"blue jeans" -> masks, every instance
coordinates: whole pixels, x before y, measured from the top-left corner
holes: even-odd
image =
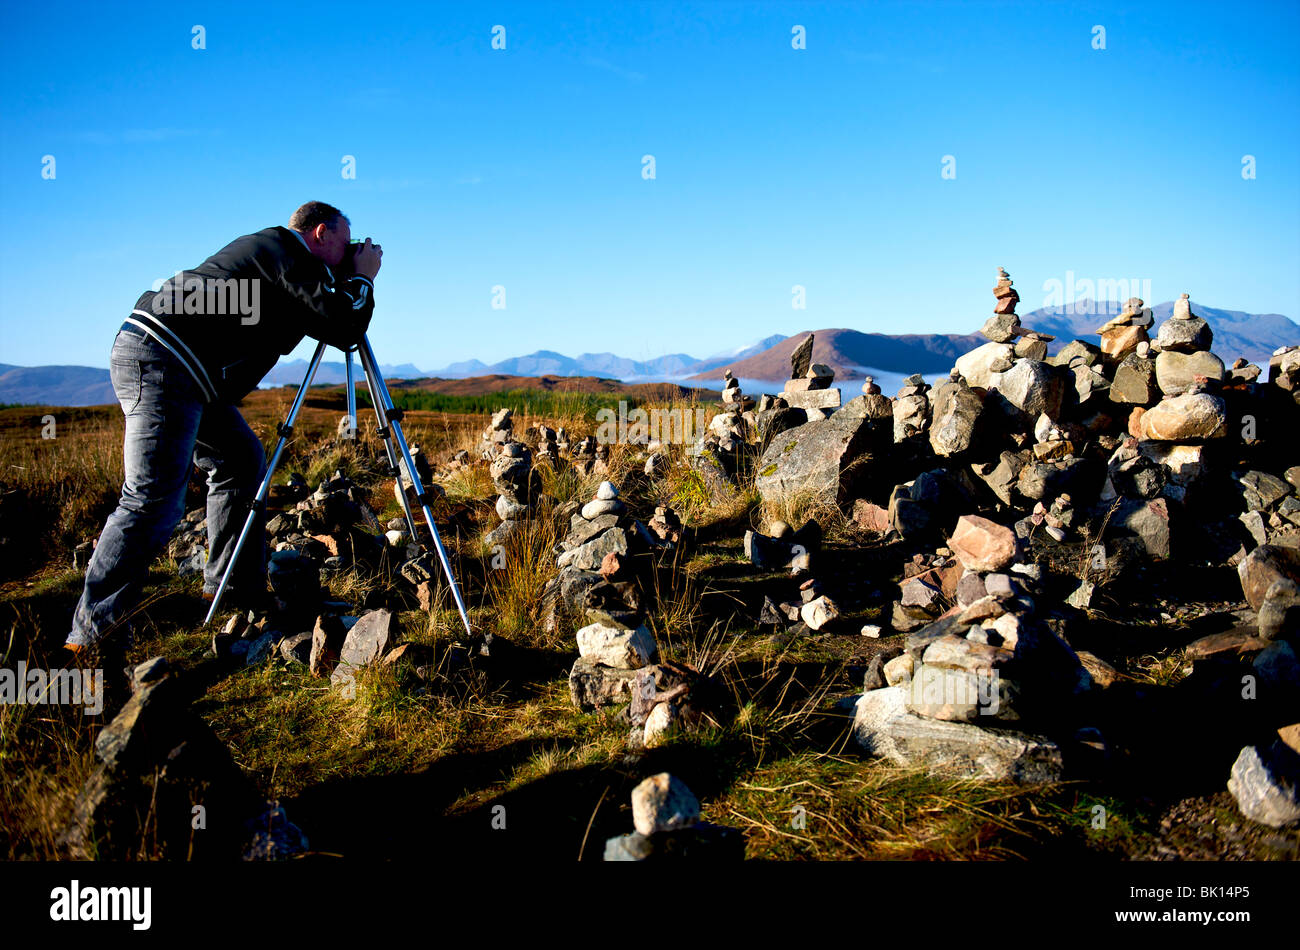
[[[208,474],[207,519],[209,555],[204,574],[204,591],[214,593],[229,561],[266,466],[263,445],[231,403],[204,404],[199,388],[183,365],[154,339],[119,330],[110,358],[111,381],[125,416],[124,462],[125,480],[117,509],[110,515],[88,565],[83,593],[74,615],[68,644],[87,645],[98,641],[121,622],[137,603],[150,565],[184,513],[184,503],[193,463]],[[227,594],[236,597],[266,594],[266,556],[263,517],[259,516],[228,584]]]

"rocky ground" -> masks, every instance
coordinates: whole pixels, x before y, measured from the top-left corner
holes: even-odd
[[[271,553],[271,602],[203,629],[197,584],[207,550],[203,509],[195,504],[171,540],[131,630],[95,660],[110,670],[103,719],[40,707],[0,706],[0,751],[15,774],[0,802],[13,856],[277,857],[422,853],[624,860],[674,856],[837,859],[1089,856],[1150,860],[1296,857],[1300,836],[1300,460],[1290,442],[1300,420],[1300,348],[1276,353],[1268,368],[1226,364],[1212,352],[1213,329],[1183,301],[1158,331],[1140,299],[1099,329],[1099,341],[1060,342],[1020,325],[1012,280],[1001,271],[981,344],[937,387],[915,376],[891,399],[870,381],[843,405],[810,336],[796,348],[783,392],[750,397],[729,377],[703,431],[682,442],[633,426],[612,440],[590,415],[541,419],[503,408],[489,419],[407,416],[417,464],[401,480],[416,515],[423,489],[467,599],[472,630],[464,630],[421,522],[406,519],[373,429],[332,432],[341,396],[320,397],[273,490],[263,538]],[[111,439],[34,477],[44,446],[13,450],[2,504],[15,513],[79,484],[99,503],[36,541],[6,531],[3,603],[15,630],[4,664],[53,665],[112,481]],[[692,418],[697,404],[645,405]],[[14,559],[23,544],[52,558]]]

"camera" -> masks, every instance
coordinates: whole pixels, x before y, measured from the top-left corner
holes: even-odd
[[[350,273],[355,273],[355,257],[360,247],[364,245],[365,240],[354,240],[349,243],[346,249],[344,257],[341,263],[340,270]]]

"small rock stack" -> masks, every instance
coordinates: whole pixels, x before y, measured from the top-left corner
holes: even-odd
[[[954,371],[972,387],[987,389],[996,384],[995,375],[1010,370],[1017,359],[1040,361],[1047,359],[1047,346],[1055,337],[1024,328],[1014,309],[1020,298],[1007,271],[999,266],[997,283],[993,291],[995,302],[994,315],[986,321],[980,332],[992,342],[975,349],[957,361]]]
[[[1117,365],[1131,353],[1145,354],[1145,346],[1150,346],[1147,331],[1154,323],[1153,314],[1140,298],[1130,298],[1122,312],[1098,328],[1097,332],[1101,338],[1100,350],[1107,363],[1112,366]]]
[[[754,404],[752,397],[745,396],[741,390],[739,380],[735,378],[730,370],[726,370],[724,374],[724,385],[721,395],[723,406],[737,408],[742,412],[753,408]]]
[[[859,741],[868,751],[906,765],[921,765],[973,777],[1029,783],[1058,781],[1063,774],[1062,748],[1050,738],[1007,729],[1035,722],[1052,727],[1071,726],[1083,707],[1075,704],[1093,688],[1093,680],[1077,654],[1034,614],[1042,568],[1017,562],[1019,550],[1014,531],[980,516],[968,515],[959,518],[955,530],[937,559],[918,558],[915,571],[904,582],[901,606],[940,614],[908,635],[902,648],[887,649],[888,660],[868,674],[867,690],[858,702],[855,727]]]
[[[561,607],[575,613],[589,606],[600,607],[607,605],[616,615],[630,619],[641,609],[639,585],[622,581],[622,571],[628,571],[632,556],[654,546],[665,544],[653,537],[646,528],[630,516],[613,482],[601,482],[594,498],[587,503],[569,502],[557,509],[559,519],[569,516],[569,531],[556,547],[558,574],[547,583],[541,594],[542,626],[547,633],[559,630]],[[627,562],[620,565],[619,581],[612,581],[601,573],[610,553]]]
[[[609,446],[600,442],[593,436],[587,436],[580,440],[574,448],[572,453],[575,472],[581,478],[608,473]]]
[[[894,398],[892,407],[894,442],[901,442],[913,436],[926,431],[930,421],[931,406],[926,394],[931,388],[920,373],[904,378],[902,387]]]
[[[539,463],[543,462],[554,467],[558,464],[560,448],[557,430],[541,424],[537,430],[538,440],[535,461]]]
[[[609,838],[605,844],[604,861],[638,861],[651,859],[696,858],[711,860],[742,860],[744,855],[744,837],[737,829],[701,822],[699,801],[687,786],[669,773],[660,773],[644,780],[634,789],[631,797],[635,833]]]
[[[513,411],[508,408],[501,408],[492,415],[490,425],[483,431],[479,446],[478,457],[490,461],[496,458],[502,445],[513,440]]]
[[[894,416],[894,401],[883,395],[873,376],[865,376],[862,388],[862,393],[841,407],[839,414],[877,420],[892,420]]]
[[[1175,303],[1172,316],[1160,326],[1155,343],[1149,348],[1157,354],[1155,361],[1156,379],[1161,392],[1168,396],[1176,396],[1199,390],[1204,391],[1207,385],[1215,387],[1223,382],[1226,374],[1224,363],[1209,350],[1213,339],[1212,330],[1204,319],[1192,314],[1188,294],[1184,293]]]
[[[523,442],[509,441],[501,445],[501,452],[491,463],[490,472],[494,485],[500,494],[496,503],[496,512],[503,522],[485,537],[486,544],[493,545],[502,543],[516,531],[523,520],[527,519],[541,496],[541,478],[533,468],[531,454]]]
[[[781,397],[788,406],[809,411],[808,419],[823,418],[841,406],[841,392],[836,388],[832,388],[835,373],[828,365],[811,362],[814,334],[809,334],[795,349],[791,357],[792,377],[785,383]]]

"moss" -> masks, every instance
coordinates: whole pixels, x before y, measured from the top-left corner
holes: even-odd
[[[773,475],[777,470],[778,466],[774,463],[768,465],[758,473],[758,477],[764,478]]]

